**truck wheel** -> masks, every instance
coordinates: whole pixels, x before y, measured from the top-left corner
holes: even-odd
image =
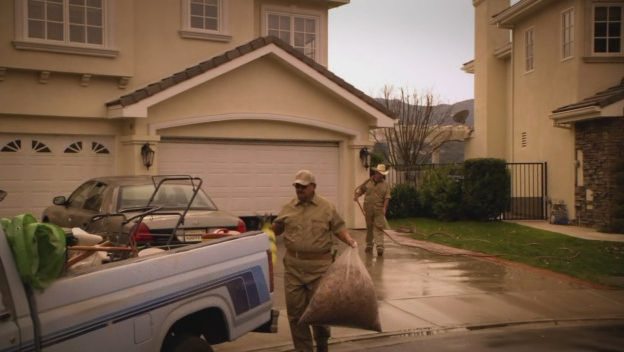
[[[176,336],[166,343],[163,349],[163,352],[213,352],[213,350],[209,343],[197,336],[185,334]]]

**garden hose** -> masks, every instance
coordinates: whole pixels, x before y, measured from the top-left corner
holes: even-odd
[[[444,253],[440,252],[427,248],[423,246],[416,246],[422,249],[433,254],[444,256],[459,256],[482,257],[498,257],[499,255],[482,254],[474,253]],[[375,225],[376,228],[381,231],[395,243],[401,245],[401,244],[389,234],[387,233],[385,229]],[[365,218],[366,214],[358,198],[355,200],[359,207]],[[354,194],[361,187],[359,186],[354,189]],[[444,233],[435,233],[430,235],[438,234],[442,234],[449,235]],[[385,222],[387,225],[387,220]]]

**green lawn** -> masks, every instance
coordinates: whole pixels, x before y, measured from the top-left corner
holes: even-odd
[[[506,222],[484,222],[468,221],[446,222],[423,218],[391,219],[390,224],[394,230],[411,230],[413,239],[429,241],[450,246],[499,256],[502,258],[566,274],[601,284],[624,287],[624,243],[620,242],[594,241],[586,240]]]

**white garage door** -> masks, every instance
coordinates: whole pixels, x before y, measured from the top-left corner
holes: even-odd
[[[158,148],[159,174],[188,174],[203,178],[203,187],[220,209],[229,211],[240,216],[272,214],[276,215],[284,204],[295,196],[292,184],[296,172],[300,169],[309,169],[315,174],[317,181],[317,193],[322,195],[337,205],[338,174],[339,158],[337,143],[317,143],[313,144],[244,142],[170,141],[164,139]]]
[[[72,190],[88,178],[114,174],[113,148],[114,142],[113,137],[26,135],[6,135],[0,134],[0,188],[8,192],[7,198],[0,203],[0,217],[11,216],[27,212],[32,214],[39,219],[44,208],[52,204],[52,197],[60,195],[68,196]]]

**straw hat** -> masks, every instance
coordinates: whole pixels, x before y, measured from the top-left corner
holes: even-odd
[[[389,169],[388,171],[385,164],[378,164],[376,167],[372,168],[374,171],[378,172],[383,175],[385,176],[386,175],[389,173]]]

